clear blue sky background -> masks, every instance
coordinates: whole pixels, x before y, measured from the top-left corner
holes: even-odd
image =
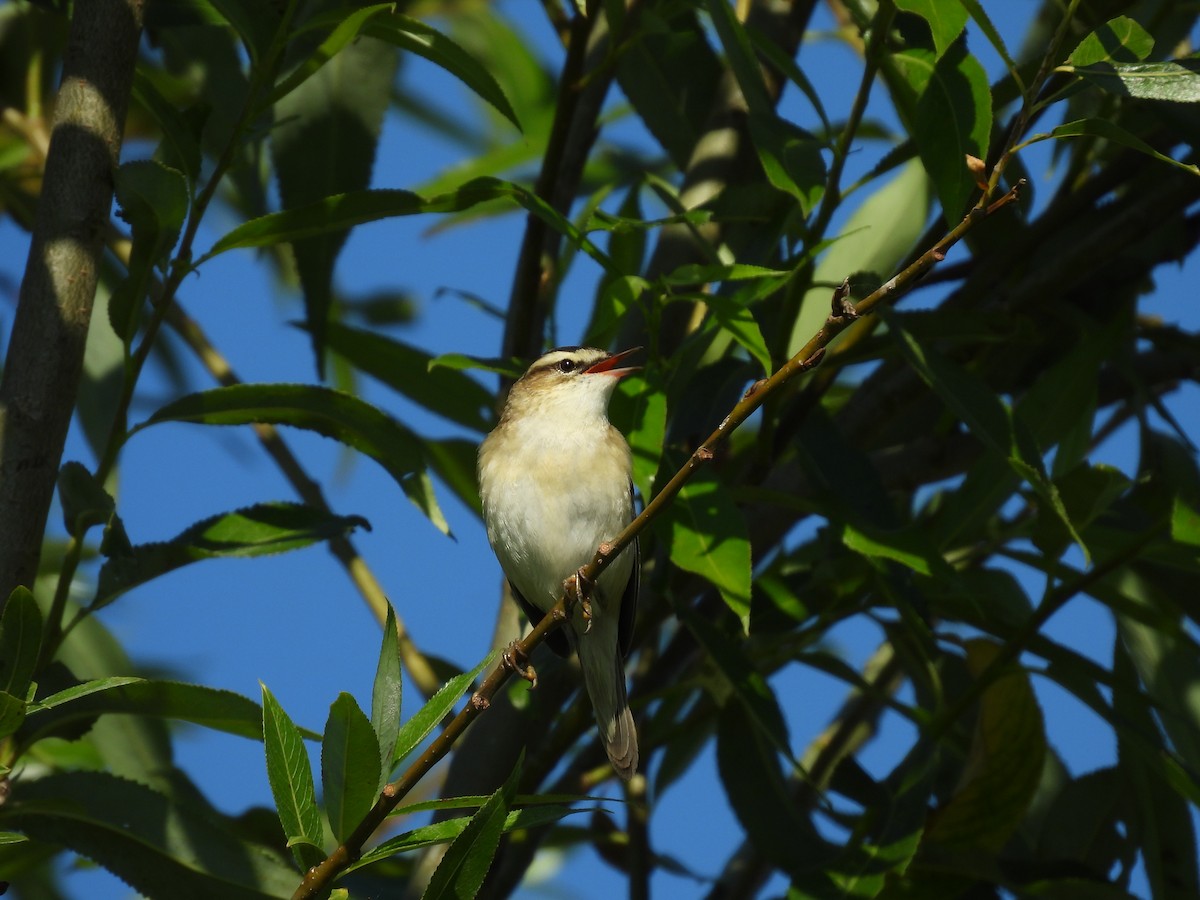
[[[257,698],[261,680],[299,723],[319,731],[338,691],[350,691],[367,708],[380,637],[378,625],[328,552],[320,547],[261,561],[206,561],[136,589],[101,615],[139,664]],[[444,490],[439,496],[458,541],[448,540],[424,521],[381,468],[321,438],[290,431],[287,438],[314,476],[326,483],[335,510],[367,516],[374,528],[354,538],[421,648],[467,667],[486,654],[495,616],[500,574],[479,523]],[[356,229],[341,258],[337,281],[350,294],[399,289],[412,292],[420,304],[420,318],[400,336],[433,351],[495,356],[499,348],[501,324],[439,288],[468,291],[502,307],[507,301],[521,228],[516,215],[429,235],[433,219],[396,219]],[[249,431],[166,424],[140,433],[128,444],[121,466],[119,509],[134,542],[166,539],[201,518],[252,503],[294,496]],[[180,297],[245,381],[312,381],[314,369],[306,336],[280,324],[300,316],[297,297],[281,295],[250,251],[221,255],[185,284]],[[720,787],[711,748],[683,781],[659,801],[652,824],[652,845],[703,875],[715,874],[741,836]],[[260,744],[191,727],[178,732],[177,761],[220,808],[232,813],[270,800]],[[1051,741],[1075,775],[1111,763],[1116,751],[1111,730],[1062,691],[1040,678],[1036,683]],[[463,152],[392,116],[385,122],[374,186],[414,188],[460,159]],[[843,684],[795,664],[774,679],[798,752],[819,732],[845,695]],[[818,37],[803,49],[803,63],[834,120],[847,110],[860,65],[840,43]],[[568,858],[546,884],[523,889],[523,896],[605,898],[620,895],[624,881],[587,850]],[[1115,632],[1108,612],[1088,598],[1079,598],[1049,623],[1050,635],[1108,664]],[[1165,267],[1156,273],[1157,290],[1147,309],[1193,329],[1200,325],[1195,294],[1200,268],[1193,258],[1185,267]],[[0,225],[0,324],[7,335],[27,248],[27,236],[4,220]],[[581,258],[563,292],[558,339],[564,344],[579,340],[598,270]],[[401,76],[445,101],[446,109],[466,119],[478,113],[474,102],[457,83],[424,61],[410,60]],[[512,0],[497,5],[557,71],[562,55],[536,3]],[[909,726],[888,716],[879,739],[862,754],[867,769],[883,775],[912,742]],[[450,435],[452,428],[371,383],[365,397],[427,434]],[[881,638],[873,624],[849,621],[828,636],[853,664],[864,662]],[[985,3],[1014,53],[1037,4],[1030,0]],[[71,873],[73,895],[101,900],[130,896],[130,890],[102,871]],[[1200,394],[1192,384],[1170,404],[1194,438],[1200,438]],[[1131,473],[1136,449],[1127,433],[1105,445],[1100,458]],[[1026,162],[1043,196],[1049,195],[1050,151],[1045,143],[1027,153]],[[657,897],[694,896],[702,889],[673,875],[658,873],[653,886]],[[161,374],[150,371],[135,422],[168,398]],[[790,90],[780,110],[802,126],[816,122],[803,99]],[[847,180],[868,168],[884,147],[860,142]],[[994,77],[1001,67],[987,43],[972,34],[971,46]],[[202,231],[201,250],[231,226],[218,212]],[[616,126],[624,141],[649,141],[632,115]],[[65,458],[95,463],[78,433],[72,432]],[[883,92],[876,90],[870,115],[894,122]],[[820,5],[813,27],[828,32],[833,21]],[[211,386],[203,371],[188,363],[196,387]],[[407,693],[405,717],[418,706],[418,694]],[[130,146],[126,157],[146,155],[150,148]]]

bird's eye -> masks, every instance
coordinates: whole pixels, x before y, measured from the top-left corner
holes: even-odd
[[[562,359],[557,365],[558,370],[563,373],[566,374],[570,373],[575,370],[576,364],[573,360],[567,359]]]

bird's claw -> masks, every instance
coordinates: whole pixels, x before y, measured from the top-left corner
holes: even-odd
[[[530,663],[527,655],[518,642],[514,640],[502,653],[502,662],[503,666],[520,677],[530,682],[531,688],[537,687],[537,674],[535,669]]]
[[[592,607],[590,597],[590,593],[594,583],[584,575],[584,566],[564,582],[567,597],[578,603],[581,615],[585,623],[585,633],[590,632],[592,621]]]

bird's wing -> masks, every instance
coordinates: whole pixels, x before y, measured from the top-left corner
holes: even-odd
[[[517,604],[533,626],[536,627],[544,617],[545,613],[524,598],[510,578],[509,584],[512,595]],[[561,627],[547,634],[545,641],[548,646],[558,655],[565,658],[570,656],[570,647],[565,631]]]

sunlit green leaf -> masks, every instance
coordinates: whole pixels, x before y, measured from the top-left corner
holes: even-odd
[[[1138,62],[1144,60],[1153,51],[1154,41],[1150,34],[1136,21],[1126,16],[1119,16],[1107,22],[1082,39],[1068,57],[1068,64],[1080,67],[1108,61],[1120,63]]]
[[[1200,175],[1200,166],[1181,162],[1158,151],[1144,141],[1110,120],[1097,118],[1089,118],[1066,123],[1057,126],[1048,133],[1036,134],[1025,141],[1024,146],[1049,139],[1084,138],[1101,138],[1137,151],[1195,175]],[[1197,96],[1200,100],[1200,91]],[[1196,79],[1200,82],[1200,76]]]
[[[1111,93],[1143,99],[1182,103],[1200,102],[1200,59],[1180,59],[1171,61],[1127,64],[1102,62],[1087,66],[1063,66],[1061,70],[1073,73]]]
[[[128,590],[185,565],[207,559],[226,557],[256,557],[290,551],[347,534],[359,527],[370,527],[366,520],[356,516],[340,516],[300,504],[274,503],[254,506],[202,520],[169,541],[132,546],[127,553],[109,558],[101,568],[96,594],[91,606],[98,609],[112,602]]]
[[[510,806],[515,795],[519,781],[522,759],[517,764],[509,778],[485,803],[445,851],[422,896],[423,900],[445,900],[474,897],[483,883],[499,845]]]
[[[914,13],[922,17],[929,24],[937,57],[942,56],[963,30],[967,22],[968,13],[965,7],[956,0],[896,0],[896,8]]]
[[[751,551],[745,523],[741,513],[718,481],[702,474],[692,479],[681,491],[671,509],[671,562],[681,568],[699,575],[717,587],[726,603],[742,622],[744,627],[748,626],[751,576]]]
[[[321,768],[323,794],[328,820],[336,840],[343,841],[360,823],[377,799],[381,769],[379,740],[369,720],[349,693],[342,692],[331,706],[322,741]]]
[[[487,656],[473,669],[455,676],[440,689],[408,720],[401,726],[397,740],[394,762],[399,762],[406,758],[428,735],[446,715],[450,713],[459,699],[472,684],[479,673],[492,662],[496,655],[495,651]]]
[[[302,871],[320,862],[322,856],[314,849],[321,846],[324,838],[321,814],[316,802],[314,781],[310,761],[299,730],[267,688],[262,684],[262,722],[268,779],[284,833],[289,838],[301,838],[292,847],[293,855]]]
[[[402,692],[401,662],[398,647],[397,623],[394,610],[389,602],[383,633],[383,638],[372,691],[371,723],[378,737],[382,764],[379,788],[386,782],[395,750],[400,724]]]

